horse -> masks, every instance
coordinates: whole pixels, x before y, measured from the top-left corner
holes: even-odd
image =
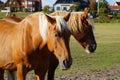
[[[94,22],[90,15],[89,16],[88,11],[90,10],[86,9],[82,12],[55,12],[51,14],[53,16],[58,15],[63,16],[70,13],[70,17],[68,21],[67,22],[69,26],[72,31],[72,33],[73,37],[77,40],[80,45],[82,45],[82,46],[85,50],[87,53],[93,53],[96,49],[97,45],[93,31],[94,26]],[[47,62],[45,63],[50,63],[45,65],[49,65],[48,67],[50,68],[46,69],[48,70],[48,80],[54,80],[54,76],[55,70],[59,63],[59,62],[53,53],[52,55],[51,53],[50,58],[51,59],[46,58],[48,59],[47,61],[44,57],[42,60],[46,60]],[[40,62],[39,64],[41,64]],[[47,72],[47,71],[44,71],[46,72]]]
[[[3,20],[11,22],[20,22],[24,19],[21,17],[12,16],[8,16],[4,18],[1,19]]]
[[[2,19],[0,21],[0,38],[1,42],[0,47],[0,70],[1,74],[4,70],[17,70],[17,80],[25,80],[25,79],[27,72],[33,69],[35,70],[35,72],[36,76],[40,77],[41,75],[40,76],[42,69],[41,71],[36,67],[40,66],[36,64],[40,62],[35,60],[40,60],[40,55],[46,55],[46,54],[50,55],[50,53],[54,53],[54,54],[59,61],[61,69],[69,69],[72,63],[72,59],[70,53],[69,44],[69,40],[71,33],[71,32],[65,20],[68,20],[68,15],[63,18],[59,16],[51,16],[41,13],[35,13],[31,15],[22,20],[23,21],[18,22]],[[43,61],[39,61],[41,62],[45,64]],[[47,53],[42,53],[45,52]],[[44,79],[39,79],[42,80]],[[37,80],[39,80],[38,78]]]
[[[93,32],[94,24],[94,22],[92,16],[88,14],[89,10],[88,8],[84,8],[86,9],[82,12],[71,12],[70,16],[69,20],[67,22],[69,26],[72,31],[72,34],[73,36],[82,47],[84,48],[85,52],[90,53],[94,53],[95,49],[96,51],[97,45],[96,40]],[[54,80],[54,76],[55,70],[57,67],[59,62],[58,62],[56,57],[53,55],[52,55],[50,59],[50,62],[48,62],[53,64],[49,64],[48,73],[48,80]],[[51,13],[52,16],[57,16],[55,15],[63,16],[69,13],[70,13],[70,12],[62,11],[59,11]]]

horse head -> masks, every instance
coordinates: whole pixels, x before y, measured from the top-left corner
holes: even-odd
[[[49,30],[47,42],[48,50],[49,48],[50,52],[53,52],[58,59],[60,64],[61,69],[64,69],[62,70],[69,68],[70,68],[70,67],[72,63],[71,55],[70,54],[69,41],[71,33],[69,28],[66,22],[68,19],[70,15],[68,13],[67,15],[63,17],[59,16],[55,16],[53,17],[52,15],[52,17],[48,15],[46,15],[46,17],[49,23]]]
[[[87,53],[93,53],[96,49],[97,45],[94,35],[93,30],[94,22],[93,24],[93,19],[90,18],[90,15],[88,15],[88,11],[90,10],[87,9],[86,8],[80,17],[80,24],[78,29],[76,30],[79,30],[75,33],[74,33],[76,40],[80,43]]]
[[[70,28],[71,28],[72,34],[76,40],[80,43],[85,50],[86,52],[91,53],[95,51],[97,46],[94,35],[92,27],[94,26],[93,19],[90,18],[90,15],[88,15],[89,9],[88,8],[84,8],[86,9],[82,12],[55,12],[50,15],[56,16],[54,15],[59,15],[64,16],[66,14],[70,13],[70,17],[67,23],[68,23]]]

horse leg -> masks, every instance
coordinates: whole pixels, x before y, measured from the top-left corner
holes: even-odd
[[[44,67],[44,68],[35,69],[35,80],[44,80],[45,79],[45,75],[47,71],[48,67]]]
[[[51,54],[50,58],[49,67],[48,71],[47,80],[54,80],[55,69],[56,69],[59,63],[58,59],[56,58],[54,54]]]
[[[0,80],[4,80],[4,70],[0,68]]]
[[[8,79],[6,80],[16,80],[16,71],[14,71],[6,70],[7,77]]]
[[[23,68],[23,65],[21,64],[17,64],[17,80],[25,80],[26,74],[26,73]]]

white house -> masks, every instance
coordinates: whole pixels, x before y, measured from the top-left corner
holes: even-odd
[[[88,7],[89,3],[90,0],[56,0],[55,4],[54,5],[54,11],[62,11],[69,10],[71,6],[73,6],[75,2],[80,2],[80,8],[83,9],[86,7]]]
[[[117,2],[117,1],[112,5],[115,6],[120,6],[120,2]]]
[[[69,4],[65,3],[67,4],[58,4],[54,5],[54,11],[65,11],[70,9],[70,7],[74,4]]]
[[[110,10],[118,10],[116,11],[120,10],[120,2],[116,2],[112,5],[110,5],[108,6]]]

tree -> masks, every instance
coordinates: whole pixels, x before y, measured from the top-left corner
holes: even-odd
[[[90,11],[91,14],[95,15],[96,13],[97,5],[95,0],[91,0],[89,5]]]
[[[74,1],[73,6],[70,7],[70,11],[79,11],[80,9],[81,3],[79,2],[75,2]]]
[[[108,2],[105,0],[100,0],[99,3],[100,14],[101,13],[106,13],[108,9]]]
[[[3,7],[3,4],[0,4],[0,11]]]
[[[50,10],[51,7],[48,5],[45,5],[43,9],[43,12],[48,13],[49,13],[53,10]]]

